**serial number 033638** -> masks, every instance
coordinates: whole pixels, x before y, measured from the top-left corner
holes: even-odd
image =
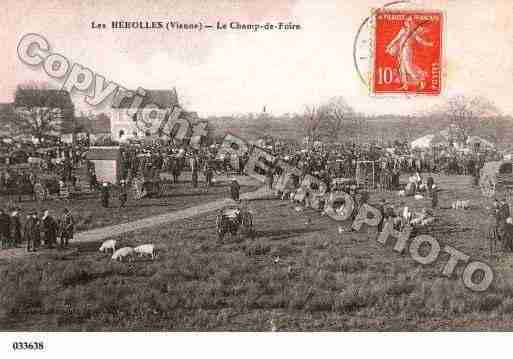
[[[12,345],[13,350],[43,350],[45,349],[44,344],[43,342],[13,342]]]

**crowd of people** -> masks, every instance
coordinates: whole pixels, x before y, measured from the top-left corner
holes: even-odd
[[[399,190],[399,178],[401,174],[428,173],[441,173],[449,175],[469,175],[473,177],[476,185],[479,179],[480,171],[486,161],[497,160],[501,158],[497,152],[465,152],[457,151],[453,148],[439,148],[421,151],[410,148],[407,143],[396,142],[387,147],[382,147],[372,144],[357,145],[353,143],[347,144],[315,144],[311,146],[301,146],[297,144],[287,144],[278,141],[267,146],[268,150],[289,164],[301,170],[301,177],[307,174],[320,178],[329,187],[332,181],[337,178],[355,178],[362,173],[358,173],[359,163],[366,162],[371,164],[371,181],[375,187],[384,190]]]
[[[65,207],[61,216],[57,219],[51,214],[50,210],[44,210],[41,216],[34,210],[28,211],[23,225],[21,220],[22,212],[21,208],[16,208],[10,213],[4,209],[0,209],[0,238],[2,250],[3,249],[20,247],[26,241],[26,248],[28,252],[37,251],[43,244],[47,249],[55,248],[58,244],[60,248],[67,248],[74,235],[75,223],[72,213]]]
[[[400,189],[399,176],[406,173],[413,174],[404,192],[411,196],[423,191],[432,199],[432,207],[436,208],[439,199],[431,175],[422,178],[422,174],[440,172],[452,175],[460,174],[473,176],[477,184],[479,172],[485,161],[498,159],[498,153],[461,152],[450,148],[440,148],[421,151],[411,149],[407,143],[397,141],[386,146],[371,144],[338,143],[334,144],[314,143],[305,145],[287,141],[271,141],[261,146],[276,157],[300,170],[301,176],[296,180],[300,183],[307,174],[322,180],[329,192],[337,179],[357,179],[360,162],[372,163],[372,182],[375,190],[391,191]],[[192,186],[197,188],[200,175],[204,177],[207,188],[212,185],[216,174],[225,173],[244,174],[244,168],[249,158],[249,154],[221,150],[220,144],[187,149],[160,141],[148,142],[132,142],[121,145],[121,178],[119,184],[101,183],[96,177],[94,166],[83,156],[84,151],[75,151],[73,158],[70,148],[45,152],[43,159],[28,167],[21,168],[7,167],[0,171],[0,193],[19,194],[33,192],[43,173],[52,173],[60,187],[65,183],[77,184],[77,168],[85,168],[90,191],[98,192],[102,207],[108,207],[115,185],[121,207],[125,207],[130,189],[136,179],[146,180],[158,177],[161,172],[171,173],[173,183],[178,183],[184,170],[190,172]],[[25,228],[21,230],[20,210],[16,209],[10,214],[4,212],[0,215],[2,246],[18,246],[24,238],[29,244],[30,251],[37,248],[42,241],[48,246],[54,247],[57,237],[61,237],[61,245],[66,246],[73,233],[73,220],[70,212],[66,210],[61,219],[57,221],[46,211],[39,219],[35,212],[28,213]],[[234,200],[239,198],[240,186],[236,180],[230,182],[230,195]],[[266,173],[268,186],[272,186],[281,173],[270,171]],[[364,198],[357,188],[347,188],[358,204]]]

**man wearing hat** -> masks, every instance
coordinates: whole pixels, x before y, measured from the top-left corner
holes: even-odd
[[[102,185],[101,190],[101,199],[102,205],[104,208],[108,208],[109,204],[110,195],[110,191],[108,183],[104,182]]]
[[[74,229],[74,220],[72,215],[68,208],[64,208],[63,215],[60,222],[60,238],[61,236],[60,244],[61,248],[67,247],[70,239],[73,239]]]
[[[21,230],[22,232],[19,210],[17,209],[12,212],[11,217],[11,221],[12,237],[13,245],[17,247],[21,244]]]
[[[240,186],[235,178],[233,178],[231,182],[230,187],[231,198],[236,201],[239,201],[240,187]]]
[[[213,169],[209,159],[207,159],[207,160],[205,163],[205,169],[204,171],[205,179],[207,187],[209,187],[212,185],[213,173]]]
[[[2,248],[6,248],[8,245],[10,241],[10,219],[9,215],[5,213],[4,209],[0,209],[0,239]]]
[[[39,244],[39,228],[37,219],[37,215],[35,211],[31,211],[27,216],[27,220],[25,224],[24,231],[24,238],[27,243],[27,252],[35,251]]]
[[[120,181],[119,198],[118,196],[120,203],[120,208],[124,207],[127,201],[128,197],[128,191],[127,184],[126,180],[122,180]]]
[[[190,162],[192,183],[193,188],[197,188],[198,184],[198,170],[199,162],[197,157],[195,153],[190,159]]]
[[[41,221],[42,223],[42,231],[44,236],[44,240],[47,248],[53,248],[56,243],[57,237],[57,223],[53,217],[50,214],[49,210],[45,210]]]

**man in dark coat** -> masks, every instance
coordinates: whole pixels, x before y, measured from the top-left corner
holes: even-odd
[[[46,210],[43,216],[41,221],[42,225],[42,230],[44,238],[45,244],[48,248],[53,248],[56,242],[57,236],[57,230],[58,228],[57,223],[54,218],[50,215],[49,210]]]
[[[6,248],[9,245],[10,241],[10,219],[9,215],[5,213],[4,209],[0,209],[0,239],[2,248]]]
[[[60,238],[61,236],[60,244],[61,248],[67,247],[70,239],[73,239],[74,229],[74,219],[70,211],[66,208],[65,207],[63,214],[63,215],[60,221]]]
[[[126,181],[125,180],[121,180],[120,185],[119,194],[120,208],[124,207],[127,201],[128,197],[128,186]]]
[[[209,187],[212,185],[213,173],[213,169],[211,165],[210,160],[207,160],[205,166],[205,172],[204,170],[205,179],[207,187]]]
[[[503,247],[505,251],[509,251],[509,252],[513,251],[513,228],[512,219],[510,216],[509,219],[508,217],[504,226],[503,239]]]
[[[192,179],[192,184],[193,188],[197,188],[198,186],[198,171],[195,166],[195,169],[193,170],[191,175]]]
[[[27,252],[35,251],[39,244],[39,238],[40,236],[38,222],[36,212],[32,212],[27,216],[27,220],[24,227],[24,238],[27,243]]]
[[[110,190],[108,184],[106,182],[102,184],[101,191],[101,201],[102,205],[104,208],[108,208],[109,204],[110,194]]]
[[[497,234],[499,239],[502,240],[503,238],[504,232],[504,228],[506,224],[506,220],[510,217],[510,213],[509,206],[506,201],[507,200],[504,199],[496,201],[495,205],[496,209],[496,218]]]
[[[21,235],[22,230],[21,226],[20,215],[18,210],[15,210],[11,215],[11,233],[13,245],[17,247],[21,244],[22,234]]]
[[[432,208],[434,209],[438,207],[438,190],[436,187],[436,185],[433,185],[430,191]]]
[[[230,188],[231,198],[236,201],[239,201],[240,187],[236,179],[232,179],[230,186]]]

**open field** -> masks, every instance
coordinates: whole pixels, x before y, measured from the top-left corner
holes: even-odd
[[[257,232],[254,240],[242,236],[218,242],[215,233],[215,212],[168,225],[126,234],[120,239],[129,246],[151,242],[161,247],[161,255],[156,261],[140,260],[132,264],[112,263],[108,257],[97,252],[99,243],[76,243],[71,251],[51,253],[0,263],[0,330],[179,330],[254,331],[283,330],[497,330],[513,328],[513,292],[512,257],[509,253],[490,258],[486,236],[490,220],[484,207],[489,204],[470,183],[470,178],[437,176],[435,180],[441,189],[440,204],[442,208],[435,211],[438,222],[427,232],[442,243],[449,244],[475,259],[487,261],[495,272],[495,281],[486,293],[477,294],[465,289],[458,275],[448,279],[440,273],[447,259],[443,255],[434,265],[421,267],[408,256],[399,254],[392,250],[393,241],[385,246],[376,242],[376,229],[364,229],[359,233],[338,233],[338,223],[311,210],[297,212],[289,201],[255,200],[250,203]],[[430,205],[427,200],[401,199],[395,193],[371,194],[370,203],[376,203],[384,196],[397,205],[402,201],[417,209]],[[454,199],[470,199],[474,208],[465,211],[448,209]]]

